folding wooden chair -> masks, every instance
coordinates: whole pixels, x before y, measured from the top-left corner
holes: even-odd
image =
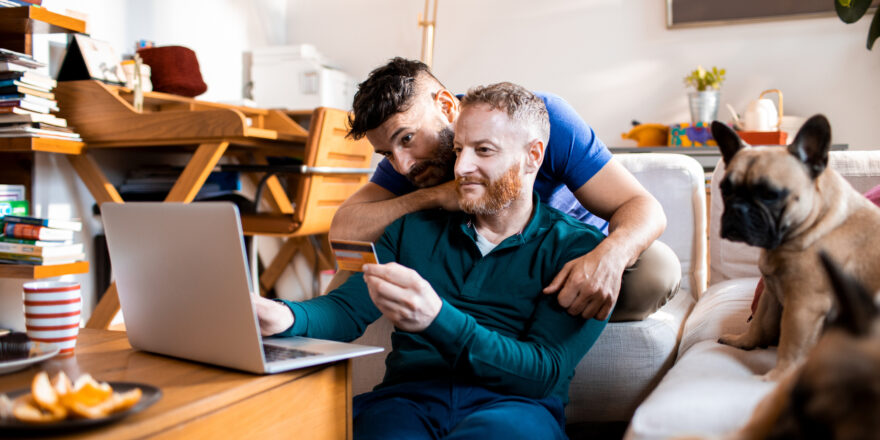
[[[299,251],[313,264],[317,255],[319,268],[336,268],[328,248],[324,246],[322,251],[317,253],[305,251],[311,246],[306,236],[328,234],[333,215],[344,201],[367,182],[373,151],[369,142],[364,139],[356,141],[345,138],[348,112],[336,109],[321,107],[312,112],[303,165],[291,167],[269,167],[290,175],[289,190],[294,196],[291,203],[279,182],[274,179],[269,180],[267,186],[270,202],[277,211],[272,213],[241,214],[244,234],[288,237],[281,249],[260,276],[260,287],[263,292],[271,289],[285,268]],[[260,157],[257,161],[265,163],[265,158]]]

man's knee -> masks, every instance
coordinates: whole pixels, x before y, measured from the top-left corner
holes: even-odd
[[[411,400],[395,397],[373,401],[358,410],[353,422],[353,437],[360,440],[381,439],[430,439],[436,437],[432,424],[421,408]]]
[[[523,439],[529,440],[540,439],[565,439],[564,428],[559,419],[540,403],[522,400],[514,400],[491,404],[478,410],[464,418],[446,438],[451,439],[479,439],[483,440],[498,439],[508,440]]]
[[[666,244],[656,241],[640,255],[635,264],[625,270],[622,280],[620,294],[610,320],[614,322],[639,320],[643,319],[660,308],[678,291],[681,280],[681,264],[674,252]]]

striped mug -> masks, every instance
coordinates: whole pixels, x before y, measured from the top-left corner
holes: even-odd
[[[73,354],[79,330],[81,310],[81,291],[79,282],[49,281],[37,281],[23,284],[26,333],[31,340],[56,344],[60,349],[60,354],[69,355]]]

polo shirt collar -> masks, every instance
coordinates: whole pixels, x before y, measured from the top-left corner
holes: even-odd
[[[500,243],[493,251],[515,246],[519,246],[546,231],[550,226],[551,221],[547,208],[540,203],[540,198],[537,192],[533,191],[533,212],[531,217],[522,231],[507,238]],[[460,228],[463,233],[476,243],[476,231],[473,222],[473,217],[469,214],[463,213],[460,222]]]

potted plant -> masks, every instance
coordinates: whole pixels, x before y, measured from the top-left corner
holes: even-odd
[[[719,89],[725,78],[726,70],[713,67],[709,70],[704,69],[701,65],[684,78],[685,84],[688,86],[694,87],[695,91],[688,93],[689,105],[692,121],[694,125],[700,122],[708,123],[717,118],[720,94]]]
[[[835,0],[835,9],[837,14],[842,21],[848,24],[854,23],[864,16],[871,5],[872,0]],[[875,13],[870,25],[867,42],[867,49],[871,50],[875,41],[880,37],[880,13]]]

